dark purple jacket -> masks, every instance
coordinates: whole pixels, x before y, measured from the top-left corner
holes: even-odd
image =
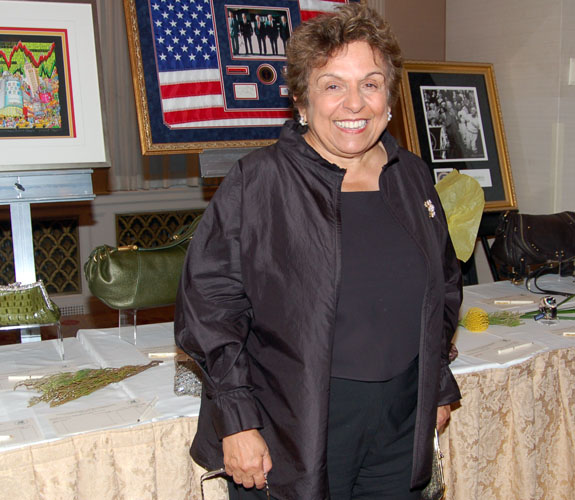
[[[340,191],[345,171],[321,158],[303,139],[301,127],[289,120],[276,144],[257,150],[239,161],[225,178],[208,207],[190,245],[180,284],[175,321],[175,337],[178,345],[193,356],[206,374],[197,434],[190,450],[195,461],[209,469],[222,467],[221,438],[249,428],[259,428],[270,449],[273,467],[268,477],[272,496],[281,500],[324,500],[329,498],[326,473],[326,437],[331,356],[340,272]],[[457,401],[461,395],[448,366],[448,350],[457,321],[461,298],[461,276],[439,199],[424,161],[402,148],[387,131],[382,137],[389,159],[380,178],[380,191],[396,217],[422,251],[427,267],[427,283],[423,301],[419,363],[419,390],[411,486],[423,486],[430,478],[433,434],[437,406]]]

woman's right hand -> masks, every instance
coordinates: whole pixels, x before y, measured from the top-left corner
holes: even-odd
[[[272,462],[267,445],[265,441],[257,429],[249,429],[223,438],[223,449],[225,470],[228,475],[232,476],[235,483],[242,485],[246,488],[250,488],[255,485],[257,489],[262,489],[266,483],[266,478],[267,474],[272,467]]]

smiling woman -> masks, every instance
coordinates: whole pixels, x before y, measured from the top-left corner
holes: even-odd
[[[299,106],[296,99],[296,106],[302,119],[308,123],[308,130],[304,135],[305,141],[327,160],[347,170],[342,187],[343,191],[377,191],[381,166],[387,162],[387,153],[378,140],[387,126],[390,109],[388,102],[388,94],[385,82],[385,65],[382,57],[365,42],[357,41],[346,45],[322,67],[313,69],[310,75],[310,86],[306,105]]]
[[[444,212],[424,161],[400,147],[387,130],[391,107],[397,96],[401,66],[401,52],[388,24],[365,4],[343,4],[334,14],[316,17],[295,29],[287,45],[286,82],[299,119],[285,123],[278,143],[246,155],[233,167],[212,199],[192,240],[182,275],[175,316],[175,341],[197,361],[205,376],[198,430],[190,453],[199,464],[214,470],[224,467],[229,479],[230,500],[269,498],[284,500],[419,499],[431,476],[434,427],[442,428],[449,417],[450,405],[461,397],[448,365],[451,339],[456,328],[461,297],[461,275],[448,232]]]

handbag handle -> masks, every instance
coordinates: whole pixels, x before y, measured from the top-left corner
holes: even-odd
[[[219,468],[221,469],[212,470],[207,472],[202,475],[200,479],[201,497],[202,500],[206,500],[204,492],[204,481],[217,477],[219,477],[225,474],[225,468]],[[267,498],[267,500],[271,500],[269,487],[268,482],[266,477],[265,487]]]
[[[525,285],[528,291],[539,294],[543,294],[558,295],[570,298],[574,296],[574,292],[565,292],[547,289],[539,286],[537,282],[538,278],[547,274],[554,274],[556,269],[559,274],[561,264],[569,261],[564,261],[556,265],[553,263],[548,264],[534,271],[528,275],[525,281]],[[535,291],[532,287],[532,284],[536,289]]]
[[[170,248],[178,246],[187,242],[192,238],[195,231],[200,222],[202,215],[198,215],[189,225],[185,226],[173,235],[171,237],[171,241],[161,246],[154,247],[150,248],[140,248],[136,246],[132,246],[132,250],[133,249],[140,251],[153,251]]]

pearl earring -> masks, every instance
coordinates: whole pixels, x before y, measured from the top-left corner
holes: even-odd
[[[308,123],[304,116],[300,115],[298,120],[300,125],[303,126],[307,126],[308,124]]]
[[[388,110],[387,115],[388,121],[391,121],[392,117],[392,113],[389,111]]]

